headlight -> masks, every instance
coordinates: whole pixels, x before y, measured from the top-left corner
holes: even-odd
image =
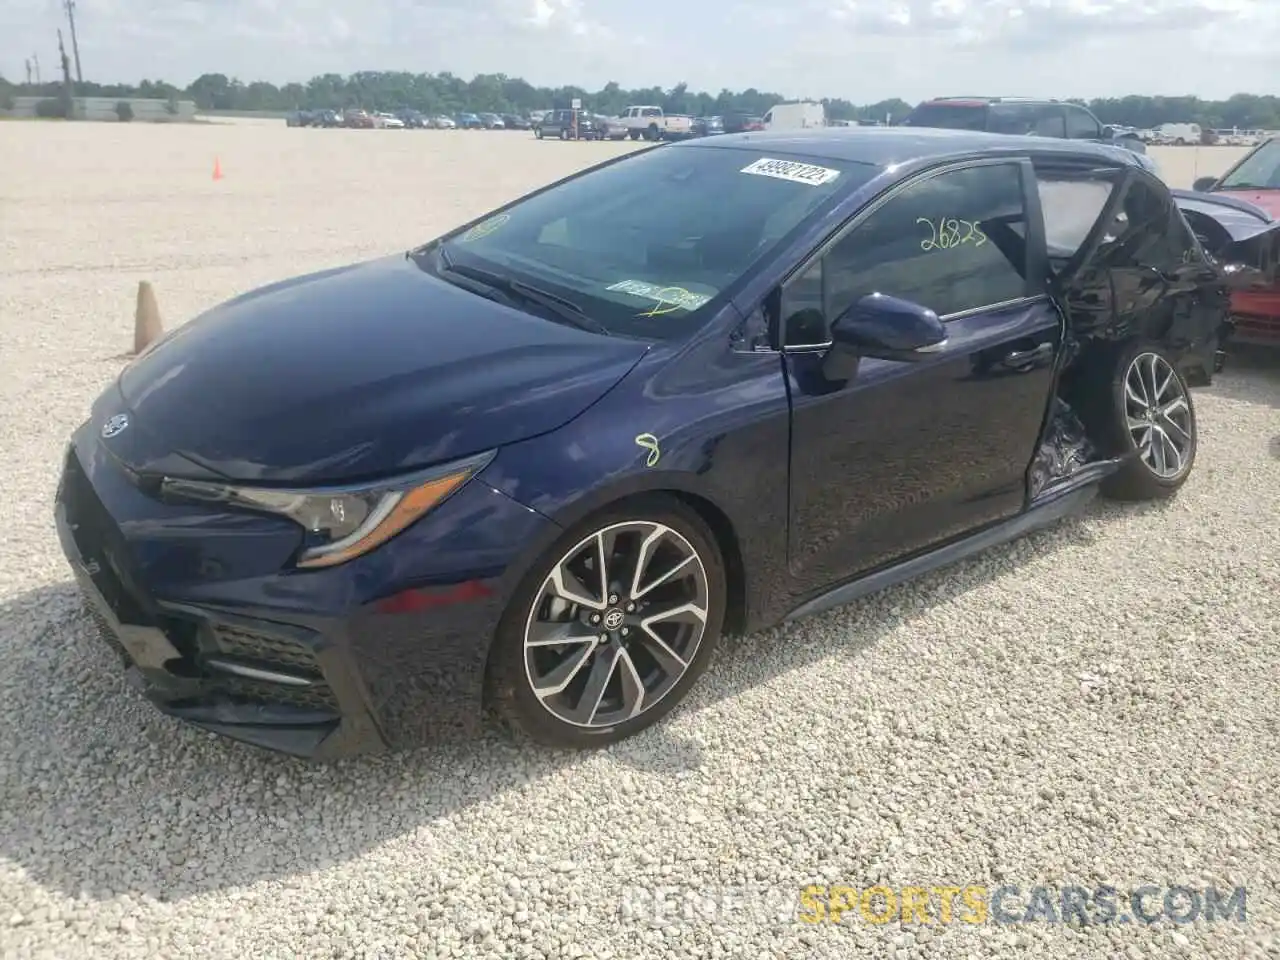
[[[161,494],[174,499],[217,503],[287,517],[298,523],[307,533],[306,543],[297,561],[297,567],[310,569],[335,566],[365,554],[396,535],[446,499],[491,461],[496,451],[488,452],[405,477],[363,485],[303,490],[231,485],[167,478],[161,482]]]

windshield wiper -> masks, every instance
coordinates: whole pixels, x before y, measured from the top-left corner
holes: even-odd
[[[442,272],[455,274],[481,284],[513,300],[534,304],[552,315],[556,320],[586,331],[608,336],[610,332],[608,328],[587,314],[579,305],[568,299],[537,287],[498,273],[480,268],[455,263],[443,245],[437,249]]]

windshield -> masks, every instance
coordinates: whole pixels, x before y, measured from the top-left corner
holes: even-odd
[[[1280,189],[1280,139],[1273,139],[1265,143],[1222,180],[1218,189]]]
[[[522,201],[439,245],[447,255],[436,259],[426,247],[421,263],[447,280],[464,271],[493,273],[571,302],[589,316],[593,326],[617,335],[654,339],[681,337],[702,323],[714,308],[708,305],[833,198],[868,181],[879,170],[875,165],[795,157],[775,158],[752,151],[683,145],[656,147],[592,171]]]
[[[987,106],[983,104],[954,104],[926,103],[919,106],[902,121],[902,125],[922,127],[977,131],[985,131],[987,119]]]

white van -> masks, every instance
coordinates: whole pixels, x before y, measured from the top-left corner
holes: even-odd
[[[1202,132],[1200,125],[1193,123],[1166,123],[1155,128],[1154,132],[1159,140],[1178,145],[1197,145],[1201,143]]]
[[[826,126],[825,109],[821,103],[809,102],[798,102],[774,105],[763,117],[763,124],[766,130],[793,130]]]

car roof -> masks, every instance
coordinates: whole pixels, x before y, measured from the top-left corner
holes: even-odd
[[[671,144],[675,148],[692,146],[753,151],[767,150],[771,153],[868,164],[881,167],[913,161],[1017,153],[1027,153],[1140,165],[1133,155],[1123,148],[1083,141],[922,127],[871,127],[851,126],[785,131],[747,132],[723,135],[710,140],[699,139]]]

